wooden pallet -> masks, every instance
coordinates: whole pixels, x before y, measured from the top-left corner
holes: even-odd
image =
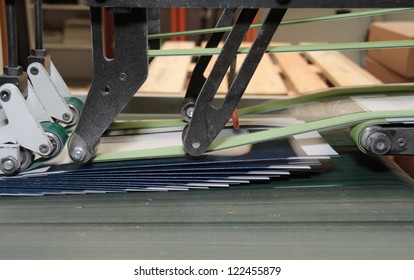
[[[382,84],[379,80],[338,51],[326,51],[325,52],[283,53],[265,54],[245,93],[245,96],[265,97],[278,96],[293,96],[305,94],[335,86],[373,85]],[[152,94],[165,94],[184,95],[194,66],[192,57],[158,57],[154,59],[149,68],[149,78],[138,92]],[[196,47],[192,42],[164,42],[163,49],[187,49]],[[225,78],[218,91],[219,94],[226,94],[228,86]],[[239,55],[237,59],[237,69],[239,69],[245,55]],[[212,61],[206,71],[205,76],[210,72],[217,57],[213,57]]]

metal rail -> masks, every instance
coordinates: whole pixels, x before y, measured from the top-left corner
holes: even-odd
[[[160,0],[156,1],[152,0],[85,0],[85,5],[93,7],[99,7],[103,6],[108,7],[136,7],[159,8],[181,7],[188,8],[280,8],[284,9],[289,8],[381,8],[404,7],[414,7],[414,1],[410,0],[384,0],[380,1],[376,0],[253,0],[233,0],[229,1],[217,0]]]

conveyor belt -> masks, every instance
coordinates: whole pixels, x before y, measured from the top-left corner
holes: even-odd
[[[334,168],[329,172],[307,178],[298,178],[267,185],[248,186],[237,189],[159,193],[138,193],[74,196],[35,197],[2,197],[0,206],[0,259],[136,259],[219,259],[223,258],[318,259],[412,259],[414,255],[414,185],[407,177],[392,165],[376,158],[364,155],[342,142],[336,148],[343,157],[332,159]]]

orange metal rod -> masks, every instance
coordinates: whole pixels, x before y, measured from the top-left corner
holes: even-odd
[[[178,8],[178,30],[181,31],[185,31],[187,28],[187,12],[185,8]],[[186,41],[187,37],[183,35],[179,37],[180,42],[181,41]]]
[[[171,8],[170,11],[170,31],[173,32],[177,32],[178,30],[178,13],[177,8]],[[173,41],[177,41],[178,39],[177,37],[173,37],[172,39]]]

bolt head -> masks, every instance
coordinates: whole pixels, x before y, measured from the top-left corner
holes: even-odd
[[[34,75],[37,75],[39,73],[39,69],[35,67],[34,67],[30,69],[30,73]]]
[[[3,164],[3,168],[7,171],[12,171],[15,167],[14,162],[12,160],[8,159],[4,161]]]
[[[119,75],[119,79],[124,82],[125,81],[127,80],[127,76],[126,73],[122,73]]]
[[[189,107],[186,111],[186,115],[190,118],[194,117],[193,116],[194,111],[194,107],[190,106],[192,107]]]
[[[0,97],[3,102],[5,102],[9,101],[11,96],[11,92],[8,90],[3,90],[2,92],[1,90]]]
[[[43,144],[39,146],[39,150],[42,154],[46,154],[48,153],[50,149],[48,145],[44,144]]]
[[[67,122],[71,121],[71,115],[68,113],[64,113],[62,116],[63,121]]]
[[[20,166],[18,162],[14,157],[10,156],[9,157],[3,158],[1,159],[0,164],[0,170],[5,174],[9,175],[14,173],[18,170]]]
[[[72,159],[75,161],[83,161],[85,159],[86,155],[86,153],[84,149],[80,147],[75,147],[72,152],[71,155]]]
[[[194,149],[199,149],[201,147],[201,143],[198,141],[193,141],[192,146]]]

